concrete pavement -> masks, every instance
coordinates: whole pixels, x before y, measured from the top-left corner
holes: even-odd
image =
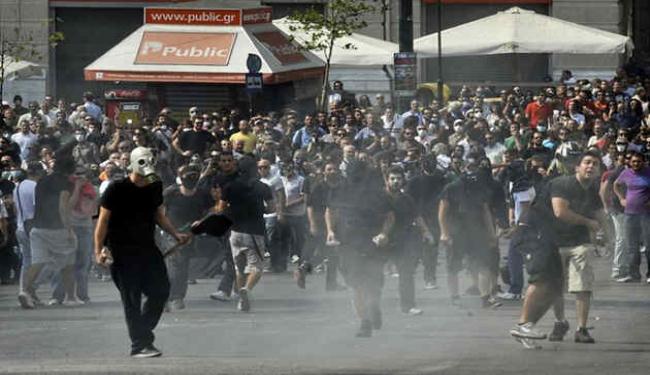
[[[593,345],[575,344],[572,337],[575,326],[575,309],[572,296],[567,296],[567,311],[572,329],[563,343],[542,342],[543,350],[526,351],[507,334],[517,319],[520,303],[511,301],[498,310],[481,310],[477,297],[463,297],[463,308],[450,306],[445,286],[427,292],[418,273],[417,299],[425,314],[414,317],[399,313],[396,278],[387,277],[383,300],[384,328],[368,340],[353,337],[357,327],[348,291],[325,293],[323,275],[309,277],[306,290],[298,290],[289,273],[265,276],[253,294],[252,312],[248,314],[237,312],[235,303],[214,302],[207,298],[216,286],[215,280],[201,280],[199,284],[190,286],[186,310],[165,314],[157,330],[156,345],[165,353],[161,359],[137,360],[128,357],[129,344],[118,295],[112,283],[93,282],[91,286],[92,304],[80,307],[45,307],[29,311],[21,310],[17,304],[15,286],[0,286],[0,373],[24,374],[39,373],[77,374],[470,374],[647,374],[650,361],[650,284],[617,284],[609,280],[606,260],[601,259],[598,264],[597,285],[592,312],[593,335],[598,342]],[[547,315],[539,326],[550,331],[553,323],[552,315]],[[47,288],[41,288],[41,300],[49,296]]]

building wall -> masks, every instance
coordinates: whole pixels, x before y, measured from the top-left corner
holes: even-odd
[[[36,53],[28,60],[48,66],[49,60],[49,51],[48,38],[50,27],[47,0],[0,0],[0,39],[11,43],[23,41],[27,52],[21,58],[25,61],[32,50]],[[24,101],[33,100],[42,100],[46,90],[46,80],[42,79],[17,80],[7,84],[1,99],[10,101],[15,94],[23,94]]]
[[[553,0],[551,16],[612,32],[624,34],[627,30],[623,30],[623,20],[622,5],[620,0]],[[599,77],[612,77],[617,67],[623,62],[624,56],[614,55],[578,55],[554,54],[551,58],[551,70],[554,78],[558,78],[564,69],[571,70],[575,76],[580,78]]]

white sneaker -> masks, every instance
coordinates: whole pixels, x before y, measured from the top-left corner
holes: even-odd
[[[514,337],[529,339],[537,340],[542,339],[542,340],[547,338],[547,334],[539,332],[531,321],[523,324],[519,324],[510,330],[510,334]]]
[[[227,295],[226,294],[226,293],[220,290],[219,290],[214,293],[210,294],[210,299],[218,301],[226,302],[231,300],[231,297]]]
[[[504,293],[499,293],[498,292],[497,297],[503,300],[520,300],[521,298],[521,294],[516,294],[508,292],[502,292]]]
[[[243,312],[247,312],[250,311],[249,291],[247,289],[244,288],[240,289],[239,294],[240,298],[238,304],[238,310]]]
[[[413,316],[418,316],[423,314],[423,310],[418,308],[414,308],[416,307],[409,309],[409,311],[405,314]]]
[[[20,304],[20,306],[24,309],[34,309],[35,307],[34,303],[32,299],[27,293],[21,292],[18,296],[18,300]]]
[[[516,341],[520,343],[525,349],[532,350],[537,350],[542,349],[542,346],[536,342],[537,341],[531,339],[518,337],[514,337]]]
[[[647,284],[650,284],[650,277],[648,277],[646,281]]]
[[[424,288],[426,290],[433,290],[438,289],[438,287],[435,282],[426,282]]]
[[[297,255],[292,255],[290,260],[292,264],[296,264],[300,261],[300,257]]]
[[[63,302],[55,298],[52,298],[48,300],[47,305],[50,306],[61,305],[62,303]]]

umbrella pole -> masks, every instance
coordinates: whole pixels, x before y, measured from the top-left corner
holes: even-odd
[[[0,101],[2,100],[4,93],[5,68],[5,42],[3,38],[5,36],[0,36]]]
[[[438,30],[438,79],[437,83],[438,97],[438,102],[440,106],[444,106],[443,84],[442,51],[442,35],[441,37],[442,29],[442,0],[438,0],[437,12]]]

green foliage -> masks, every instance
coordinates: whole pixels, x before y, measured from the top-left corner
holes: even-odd
[[[364,18],[376,10],[376,6],[365,1],[353,0],[329,0],[324,14],[313,8],[292,14],[288,19],[293,22],[289,27],[290,31],[303,33],[308,36],[306,41],[301,41],[305,50],[320,51],[324,54],[326,64],[320,106],[324,109],[329,76],[330,64],[335,42],[339,39],[366,27],[367,23]],[[341,46],[345,49],[357,49],[351,42]]]
[[[44,56],[41,52],[41,47],[46,44],[37,40],[32,33],[26,33],[18,26],[10,30],[13,34],[10,38],[0,30],[0,97],[2,93],[4,82],[4,71],[7,67],[8,63],[26,60],[31,61],[41,60]],[[64,33],[55,31],[48,35],[47,40],[47,46],[54,48],[65,39]],[[43,22],[49,23],[51,20],[43,20]],[[11,57],[11,61],[7,61],[7,57]]]

